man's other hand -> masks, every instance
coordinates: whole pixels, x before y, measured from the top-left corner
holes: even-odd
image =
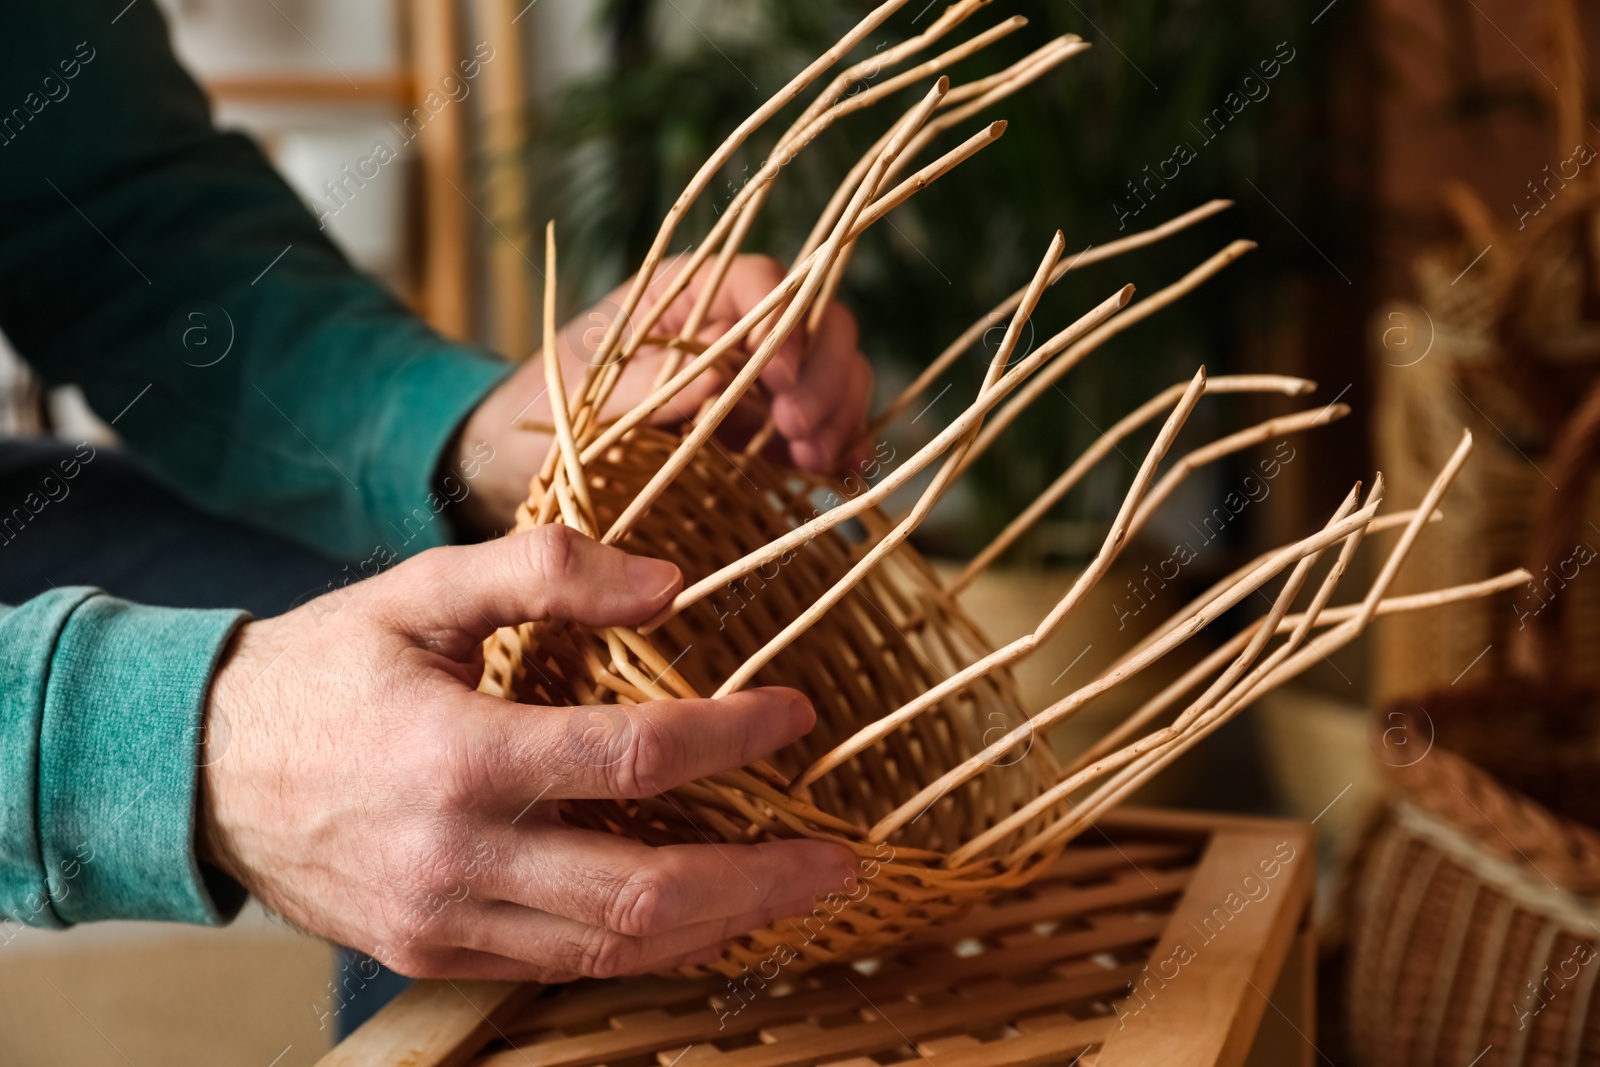
[[[788,445],[789,459],[799,468],[824,474],[837,468],[863,429],[871,401],[873,374],[859,347],[856,320],[842,304],[832,302],[814,334],[806,336],[803,325],[790,334],[761,375],[760,382],[770,397],[773,428]],[[518,424],[551,424],[542,353],[537,353],[482,401],[464,426],[456,447],[459,468],[478,469],[483,455],[494,455],[494,462],[482,463],[469,495],[458,504],[457,518],[477,533],[506,529],[551,446],[551,436]],[[776,261],[761,255],[736,256],[695,338],[703,346],[721,337],[783,281],[785,270]],[[564,327],[556,338],[567,392],[575,398],[626,296],[631,280]],[[684,388],[658,412],[656,423],[669,426],[691,420],[704,400],[718,393],[728,381],[728,369],[744,365],[777,320],[776,313],[728,353],[728,359]],[[618,417],[650,394],[668,350],[658,345],[641,345],[601,413],[602,422]],[[652,337],[676,337],[685,326],[711,268],[706,265],[650,331]],[[632,318],[638,319],[666,289],[683,260],[664,263]],[[723,427],[736,434],[754,431],[736,412]]]

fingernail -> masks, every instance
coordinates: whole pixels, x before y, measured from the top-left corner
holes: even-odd
[[[791,693],[789,705],[789,713],[798,727],[807,733],[815,721],[815,711],[811,702],[801,693]]]
[[[642,599],[651,600],[661,598],[677,587],[681,581],[680,572],[676,566],[666,561],[640,556],[630,556],[625,563],[625,575],[631,592]]]

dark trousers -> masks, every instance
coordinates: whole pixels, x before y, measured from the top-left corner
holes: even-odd
[[[8,510],[32,494],[49,500],[26,520],[0,526],[0,603],[17,604],[58,586],[89,585],[136,603],[181,608],[241,608],[260,618],[279,614],[343,581],[342,564],[271,534],[201,512],[157,484],[129,456],[98,446],[89,463],[80,462],[71,481],[61,479],[59,462],[74,458],[75,447],[56,442],[0,440],[0,504]],[[382,968],[361,954],[339,949],[329,1014],[340,1039],[405,987],[409,980]]]

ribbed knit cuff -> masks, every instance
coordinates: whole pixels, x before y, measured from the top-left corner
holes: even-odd
[[[52,910],[65,923],[120,918],[218,925],[234,918],[245,900],[243,889],[216,871],[203,871],[195,851],[201,722],[210,682],[222,650],[245,615],[234,610],[184,610],[139,606],[92,591],[77,604],[61,629],[50,664],[38,742],[38,837]]]
[[[75,588],[53,590],[15,607],[0,607],[0,726],[0,914],[5,920],[4,941],[14,934],[11,923],[58,929],[65,924],[52,905],[37,825],[39,749],[45,690],[59,636],[71,615],[94,590]]]

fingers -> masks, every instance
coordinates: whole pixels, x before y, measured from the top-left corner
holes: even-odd
[[[863,359],[852,365],[853,382],[835,416],[819,433],[814,442],[803,442],[818,449],[819,455],[810,458],[803,453],[794,461],[807,469],[819,471],[841,471],[853,463],[859,463],[866,444],[862,439],[872,401],[874,374],[869,364]]]
[[[631,798],[654,795],[695,779],[752,762],[806,734],[815,722],[815,713],[806,698],[790,689],[766,688],[739,692],[719,699],[663,700],[628,706],[613,705],[551,709],[513,704],[479,695],[470,704],[479,714],[462,719],[462,728],[472,732],[465,740],[462,759],[475,768],[474,787],[516,810],[536,796],[548,799],[595,798]]]
[[[837,303],[830,305],[815,336],[808,341],[801,328],[791,332],[763,371],[761,380],[774,395],[772,414],[776,430],[792,444],[791,455],[797,465],[816,472],[834,469],[864,423],[871,400],[871,370],[859,349],[856,322],[847,309]],[[701,333],[709,340],[719,336],[758,305],[784,280],[787,270],[776,261],[764,256],[742,255],[735,258],[708,309],[707,322],[717,327],[714,331],[703,327]],[[666,313],[654,332],[674,334],[681,329],[711,272],[704,266]],[[679,421],[691,417],[697,404],[721,382],[704,384],[691,397],[688,390],[660,412],[660,421]],[[782,315],[782,304],[734,350],[742,359],[758,349]],[[649,289],[657,297],[683,265],[679,258],[665,263]]]
[[[732,262],[708,309],[706,320],[735,324],[758,306],[784,281],[788,271],[773,258],[757,255],[738,255]],[[797,326],[788,336],[763,371],[763,381],[776,392],[789,389],[798,381],[805,356],[803,330]],[[676,333],[683,325],[711,274],[709,265],[700,271],[662,319],[660,332]],[[754,353],[776,325],[786,305],[781,303],[745,339],[739,347],[746,353]],[[679,264],[673,263],[670,272],[675,274]],[[659,277],[670,276],[665,269]],[[725,328],[713,336],[721,336]],[[652,283],[653,290],[661,283]]]
[[[775,428],[791,442],[791,454],[797,465],[809,470],[828,471],[835,468],[844,449],[852,442],[862,428],[871,401],[872,375],[869,364],[859,350],[855,320],[846,309],[832,305],[811,345],[800,381],[793,389],[775,397],[772,411]]]
[[[727,939],[764,927],[786,915],[782,912],[762,911],[685,927],[657,935],[641,937],[626,935],[506,903],[478,911],[462,934],[471,949],[529,961],[546,972],[545,982],[583,977],[604,978],[674,969],[686,962],[706,963],[718,958]]]
[[[395,625],[451,658],[467,655],[496,628],[550,617],[594,626],[636,624],[654,615],[681,587],[682,577],[675,565],[602,545],[563,525],[549,525],[477,545],[432,549],[404,563],[382,579],[391,595]]]
[[[497,850],[501,861],[484,867],[470,903],[445,911],[426,939],[409,939],[405,952],[384,961],[402,973],[435,977],[474,977],[544,981],[666,970],[717,959],[726,940],[785,918],[805,916],[802,925],[824,927],[852,900],[860,898],[853,854],[841,845],[801,840],[745,845],[698,845],[652,848],[627,839],[556,824],[523,833],[522,847]],[[495,899],[506,885],[515,888],[511,897]]]
[[[765,256],[741,255],[735,259],[713,305],[713,311],[721,311],[720,317],[739,319],[761,303],[786,277],[787,272],[777,261]],[[775,392],[783,392],[793,388],[800,378],[806,355],[803,325],[796,325],[762,372],[762,381]],[[750,335],[745,346],[753,354],[776,326],[788,304],[780,304]]]
[[[856,861],[848,849],[828,842],[797,840],[746,845],[693,844],[652,847],[623,837],[560,825],[542,824],[536,833],[519,832],[515,841],[497,850],[502,861],[486,867],[480,890],[491,897],[625,935],[648,938],[684,928],[762,913],[789,915],[808,912],[820,897],[848,892]]]

